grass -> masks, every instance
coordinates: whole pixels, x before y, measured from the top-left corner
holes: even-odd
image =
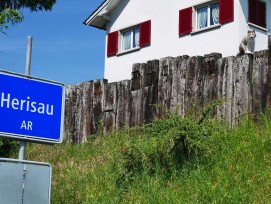
[[[53,169],[53,175],[51,203],[163,203],[271,203],[271,112],[268,111],[264,114],[259,115],[257,122],[248,117],[244,118],[234,130],[229,129],[222,123],[203,114],[204,120],[196,114],[185,117],[169,114],[165,119],[157,119],[143,127],[129,128],[106,135],[91,137],[86,144],[64,144],[52,146],[33,144],[27,146],[25,159],[52,163]]]

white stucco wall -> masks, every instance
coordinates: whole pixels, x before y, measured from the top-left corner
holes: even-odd
[[[191,0],[187,1],[173,0],[122,0],[118,6],[110,16],[111,20],[107,27],[107,33],[131,26],[147,20],[151,20],[151,45],[140,49],[140,50],[120,55],[109,57],[105,56],[105,69],[104,76],[109,82],[122,80],[131,78],[132,64],[146,62],[149,60],[157,59],[169,56],[175,57],[181,55],[188,55],[192,56],[208,54],[212,52],[219,52],[225,57],[237,54],[240,42],[246,33],[248,28],[246,20],[248,15],[248,5],[247,0],[234,0],[234,21],[229,23],[224,24],[217,28],[204,31],[204,32],[195,33],[180,37],[178,33],[179,19],[179,10],[205,2],[207,0]],[[257,33],[256,44],[256,50],[267,49],[267,32],[262,30],[256,29]],[[267,9],[267,24],[270,30],[271,17],[270,10]],[[271,8],[271,0],[267,0],[267,8]]]

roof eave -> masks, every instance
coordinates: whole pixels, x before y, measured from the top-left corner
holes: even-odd
[[[110,18],[108,14],[119,4],[120,0],[106,0],[83,22],[86,25],[95,27],[101,29],[105,30],[107,22],[111,21],[110,20]]]

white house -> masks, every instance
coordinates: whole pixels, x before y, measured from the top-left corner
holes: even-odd
[[[267,49],[267,39],[271,25],[271,0],[106,0],[83,22],[87,25],[106,30],[105,72],[104,70],[104,76],[109,82],[122,80],[131,78],[132,65],[135,63],[147,62],[149,60],[170,56],[175,57],[181,55],[188,55],[192,56],[208,54],[214,52],[220,52],[224,57],[238,54],[238,46],[246,34],[248,29],[252,29],[256,31],[256,38],[255,51],[260,50]]]

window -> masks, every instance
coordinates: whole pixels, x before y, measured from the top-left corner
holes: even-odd
[[[198,7],[195,9],[196,17],[195,16],[196,24],[196,30],[202,29],[208,27],[218,24],[219,24],[219,4],[217,3],[211,3],[213,4],[209,4],[202,6]]]
[[[130,30],[121,31],[121,50],[122,52],[136,48],[140,47],[139,46],[139,26],[137,26],[137,27],[129,29]]]
[[[209,1],[203,4],[198,5],[191,7],[186,8],[179,11],[179,34],[180,36],[185,35],[190,33],[194,30],[195,31],[210,27],[221,24],[230,23],[228,22],[234,21],[234,0],[209,0]]]
[[[151,43],[151,20],[150,20],[143,22],[135,26],[117,31],[112,32],[107,34],[107,55],[108,57],[134,50],[137,48],[141,48],[145,46],[149,46]]]
[[[253,24],[257,25],[261,27],[266,28],[266,2],[259,0],[249,0],[249,22]]]

